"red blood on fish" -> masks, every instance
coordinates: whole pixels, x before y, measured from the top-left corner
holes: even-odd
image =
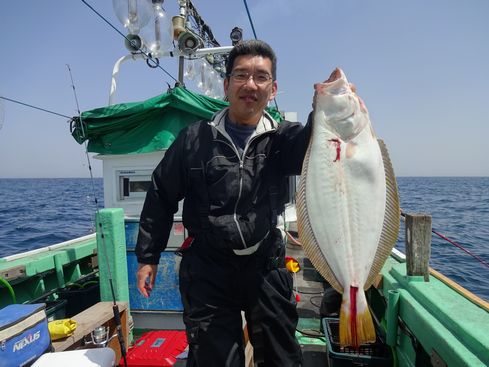
[[[340,160],[341,147],[341,143],[339,139],[337,138],[333,139],[330,139],[330,141],[334,142],[336,145],[336,157],[334,161],[335,162]]]

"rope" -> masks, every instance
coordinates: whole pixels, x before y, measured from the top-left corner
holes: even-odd
[[[15,304],[17,303],[15,293],[9,282],[1,277],[0,278],[0,283],[2,283],[8,290],[10,294],[13,301],[13,304]]]

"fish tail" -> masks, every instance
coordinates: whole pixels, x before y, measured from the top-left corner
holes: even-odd
[[[350,286],[349,294],[344,291],[343,302],[340,312],[340,330],[339,328],[340,344],[342,347],[351,346],[356,349],[358,349],[360,345],[371,342],[375,342],[376,338],[372,317],[367,304],[364,292],[362,291],[358,294],[358,287]]]
[[[357,349],[359,344],[358,343],[357,320],[357,299],[358,287],[350,286],[350,328],[353,342],[353,346],[356,350]]]

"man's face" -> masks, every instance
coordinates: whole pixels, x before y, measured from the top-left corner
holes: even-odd
[[[272,76],[272,63],[270,59],[260,56],[245,55],[239,56],[235,59],[231,76],[224,80],[224,90],[230,104],[229,111],[229,116],[232,121],[236,123],[248,125],[256,125],[261,117],[264,109],[267,105],[269,101],[275,97],[277,92],[277,82],[271,79],[263,83],[255,83],[255,76],[267,74]],[[239,81],[233,76],[233,73],[247,73],[251,76],[245,81]]]

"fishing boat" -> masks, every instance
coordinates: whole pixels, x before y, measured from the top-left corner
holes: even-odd
[[[148,300],[137,292],[135,277],[137,262],[134,252],[140,214],[152,171],[180,130],[196,120],[207,118],[228,104],[219,97],[217,85],[222,84],[223,62],[231,47],[223,47],[213,41],[212,32],[202,39],[205,22],[196,22],[201,28],[196,30],[189,27],[185,17],[190,16],[202,20],[190,1],[180,3],[180,14],[174,18],[172,32],[176,45],[174,50],[163,49],[157,37],[155,45],[145,49],[145,42],[133,28],[125,38],[129,54],[116,62],[113,70],[111,96],[108,106],[83,112],[72,119],[70,132],[77,143],[86,145],[87,152],[96,153],[103,166],[104,208],[96,209],[96,233],[30,251],[0,258],[0,309],[13,305],[42,304],[47,321],[70,319],[76,321],[77,327],[65,336],[52,342],[49,364],[64,352],[72,352],[70,361],[80,358],[76,351],[109,348],[114,351],[114,360],[119,364],[135,365],[145,357],[147,344],[159,346],[159,358],[165,358],[165,365],[185,366],[186,344],[178,284],[179,248],[187,235],[179,211],[176,215],[168,245],[161,257],[156,287]],[[428,266],[430,253],[431,219],[429,215],[406,213],[403,227],[406,233],[406,255],[394,249],[371,288],[367,290],[367,298],[376,324],[377,342],[352,349],[341,347],[338,342],[338,296],[319,274],[305,256],[297,236],[294,202],[296,178],[291,178],[289,202],[284,216],[283,227],[288,236],[287,255],[297,260],[300,270],[294,274],[294,285],[300,318],[296,334],[303,351],[304,367],[321,366],[489,366],[489,304]],[[129,60],[140,59],[158,66],[158,58],[171,55],[179,59],[179,80],[163,94],[141,102],[114,104],[121,64]],[[197,68],[207,71],[200,74],[202,84],[208,83],[204,93],[191,92],[183,83],[185,73],[194,73]],[[247,366],[253,366],[253,351],[243,324],[243,333],[246,343]],[[269,111],[277,120],[295,118],[293,113],[282,113],[272,107]],[[235,30],[233,42],[239,41],[239,30]],[[153,1],[156,13],[160,3]],[[6,345],[0,337],[0,349]]]

